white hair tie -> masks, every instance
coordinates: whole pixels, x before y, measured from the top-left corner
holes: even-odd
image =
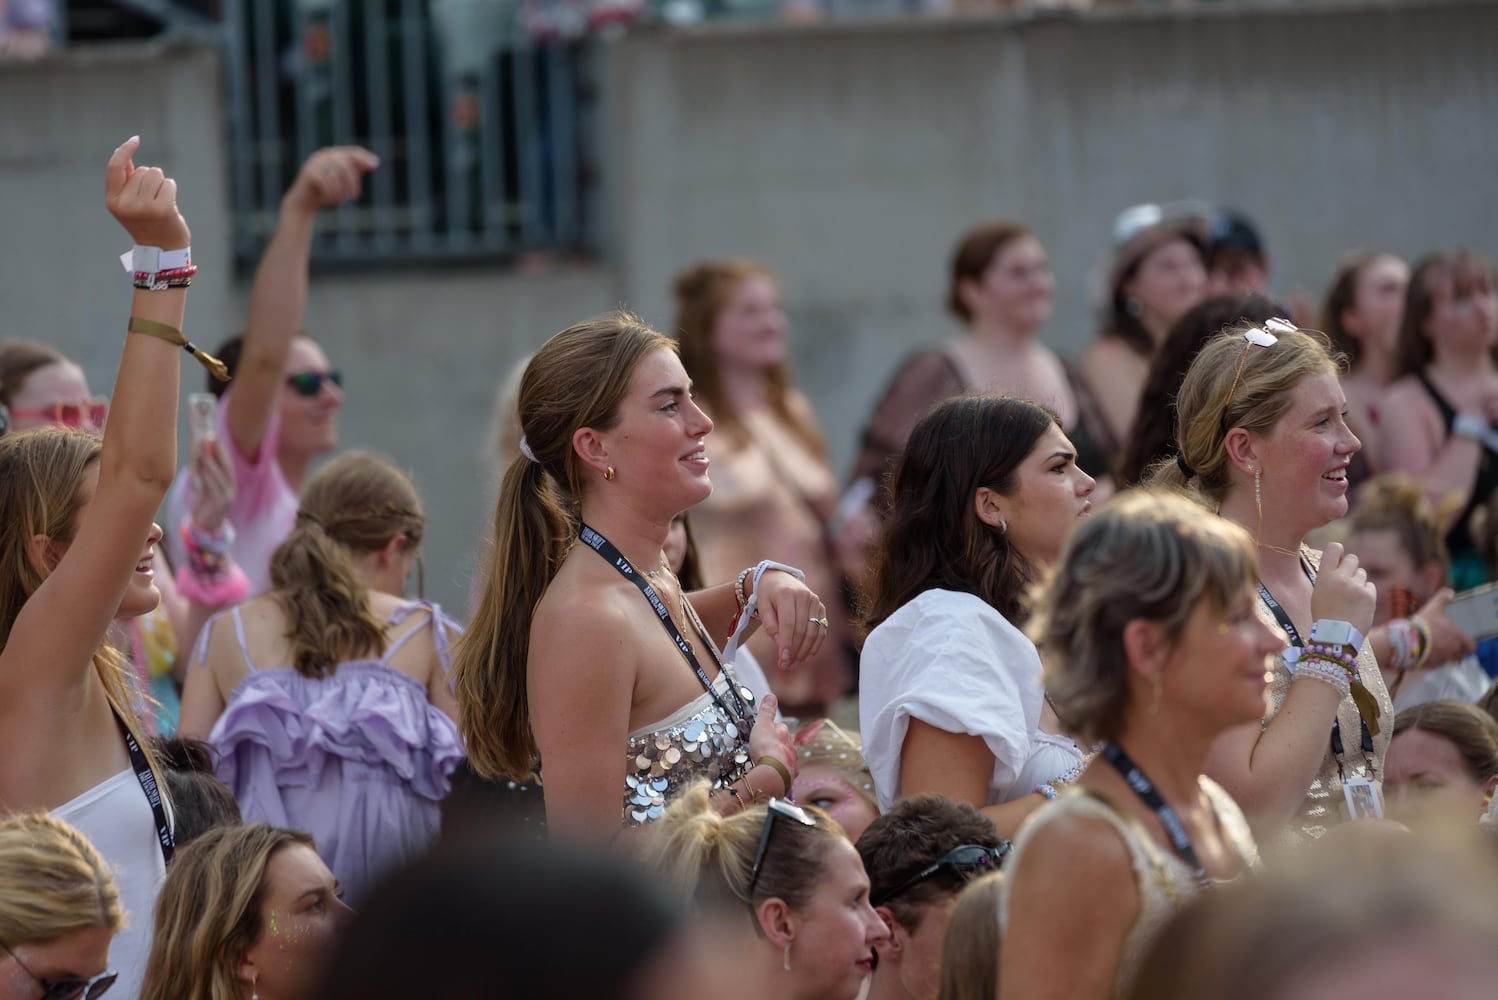
[[[522,436],[519,443],[519,449],[522,455],[531,462],[539,464],[539,460],[531,449],[526,437]]]

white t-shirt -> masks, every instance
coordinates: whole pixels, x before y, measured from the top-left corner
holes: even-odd
[[[995,609],[973,594],[934,589],[923,592],[870,632],[862,652],[860,678],[860,718],[865,757],[873,777],[881,811],[888,809],[905,794],[901,784],[901,750],[912,717],[946,732],[980,735],[995,759],[985,804],[991,805],[1023,797],[1041,783],[1061,775],[1084,756],[1070,739],[1040,732],[1039,724],[1044,697],[1041,662],[1034,644]]]

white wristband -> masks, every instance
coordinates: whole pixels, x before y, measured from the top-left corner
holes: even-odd
[[[1313,624],[1310,637],[1313,642],[1334,646],[1349,646],[1355,651],[1361,650],[1365,637],[1351,623],[1344,620],[1318,619]]]
[[[735,629],[723,648],[722,659],[725,664],[733,664],[742,638],[758,614],[758,585],[762,576],[768,571],[775,570],[787,573],[804,583],[805,579],[804,572],[794,567],[770,560],[762,560],[754,569],[752,588],[747,601],[740,610]]]
[[[152,246],[135,245],[119,257],[126,272],[154,275],[162,271],[175,270],[189,266],[191,262],[191,246],[175,250],[166,250]]]

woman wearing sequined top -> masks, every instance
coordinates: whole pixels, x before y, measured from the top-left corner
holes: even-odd
[[[1177,399],[1177,460],[1161,463],[1151,478],[1157,483],[1189,487],[1222,515],[1247,529],[1259,550],[1259,618],[1281,627],[1291,641],[1283,656],[1276,659],[1264,718],[1227,731],[1212,750],[1205,771],[1234,796],[1261,839],[1287,834],[1292,840],[1319,837],[1351,811],[1353,800],[1379,788],[1394,715],[1369,635],[1376,595],[1357,559],[1334,542],[1318,553],[1304,544],[1306,534],[1347,513],[1347,470],[1361,443],[1345,423],[1347,404],[1324,336],[1302,332],[1283,320],[1268,320],[1263,327],[1241,323],[1207,343],[1192,362]],[[1345,670],[1305,669],[1313,646],[1344,662]]]
[[[495,516],[493,568],[473,622],[458,647],[454,669],[462,732],[475,770],[486,777],[525,778],[538,765],[543,769],[547,822],[551,832],[589,840],[612,839],[622,827],[651,822],[689,779],[706,776],[713,784],[712,806],[726,814],[789,789],[797,761],[786,730],[773,722],[773,696],[758,703],[721,664],[711,635],[726,636],[741,606],[754,605],[783,670],[803,660],[821,646],[826,624],[825,606],[792,573],[761,563],[731,582],[685,597],[662,552],[672,518],[711,493],[704,439],[713,423],[696,405],[673,343],[630,315],[614,313],[573,326],[550,339],[528,365],[518,392],[523,451],[506,472]]]

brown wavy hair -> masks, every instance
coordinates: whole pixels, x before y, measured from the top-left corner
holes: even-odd
[[[316,850],[310,834],[260,824],[216,827],[202,834],[175,857],[157,901],[152,943],[140,996],[141,1000],[242,1000],[246,986],[238,978],[237,969],[262,932],[260,911],[266,891],[266,871],[272,857],[286,846],[303,845]]]
[[[0,340],[0,405],[10,406],[14,398],[31,374],[50,365],[64,363],[69,359],[47,345],[27,340]]]
[[[715,421],[718,432],[741,444],[747,434],[741,420],[727,400],[712,339],[718,318],[739,285],[750,277],[762,277],[775,281],[772,273],[765,265],[749,259],[701,260],[677,275],[672,285],[677,307],[674,329],[683,366],[693,381],[698,403]],[[789,362],[780,362],[766,373],[769,408],[816,456],[826,455],[825,441],[808,414],[793,404],[792,376]]]
[[[892,477],[890,510],[886,528],[873,553],[862,608],[862,624],[871,631],[903,605],[929,589],[943,589],[974,594],[1012,621],[1019,620],[1024,589],[1032,581],[1032,568],[1002,531],[981,521],[974,510],[974,495],[981,486],[1010,497],[1018,488],[1018,468],[1050,426],[1060,426],[1055,414],[1038,404],[1018,398],[995,396],[960,396],[940,403],[914,427]]]
[[[1343,261],[1333,278],[1323,302],[1320,316],[1321,328],[1327,335],[1333,347],[1347,357],[1349,366],[1356,367],[1361,351],[1360,341],[1345,326],[1344,315],[1356,306],[1358,286],[1366,269],[1377,260],[1384,258],[1400,259],[1394,254],[1386,252],[1359,253]]]
[[[536,352],[521,379],[518,406],[524,439],[537,461],[521,456],[512,461],[503,478],[494,517],[493,542],[483,594],[472,621],[455,648],[453,671],[460,725],[473,771],[484,777],[526,779],[535,767],[537,751],[530,723],[527,682],[530,627],[536,607],[578,535],[582,489],[581,462],[573,446],[573,434],[581,428],[610,429],[619,421],[619,406],[641,361],[658,350],[677,351],[677,345],[628,312],[613,312],[578,324],[553,336]]]
[[[271,596],[285,616],[296,671],[313,679],[329,675],[339,662],[370,655],[383,655],[387,640],[386,625],[372,610],[367,590],[357,578],[354,558],[382,548],[393,539],[404,535],[411,550],[419,546],[425,522],[419,498],[410,480],[387,459],[372,452],[350,451],[335,458],[320,469],[305,485],[293,531],[274,551],[270,562]]]

